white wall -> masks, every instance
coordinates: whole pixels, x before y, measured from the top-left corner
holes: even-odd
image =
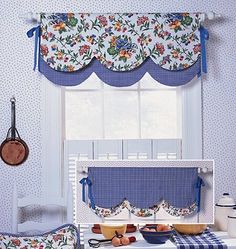
[[[0,161],[0,230],[9,231],[11,223],[11,195],[14,181],[17,183],[20,193],[25,195],[34,194],[39,196],[42,190],[41,181],[41,153],[43,144],[41,142],[41,119],[43,110],[41,109],[42,89],[40,76],[32,71],[33,61],[33,39],[27,39],[25,32],[33,26],[18,18],[19,14],[30,11],[37,12],[44,11],[51,12],[55,11],[62,12],[74,11],[79,12],[145,12],[196,11],[214,11],[223,15],[222,19],[206,23],[211,38],[207,45],[208,53],[208,68],[209,72],[204,83],[204,150],[205,158],[214,158],[216,169],[216,198],[218,199],[221,193],[227,191],[233,193],[236,199],[235,170],[236,157],[235,153],[236,143],[236,129],[235,125],[236,117],[236,102],[235,98],[236,84],[235,69],[236,65],[235,54],[235,45],[236,35],[235,31],[236,20],[235,15],[236,9],[235,0],[222,1],[214,0],[203,1],[179,0],[168,1],[164,0],[154,1],[148,0],[144,1],[140,0],[132,1],[125,0],[115,1],[88,1],[70,0],[66,1],[56,0],[52,1],[44,0],[37,1],[27,0],[6,0],[1,2],[0,9],[0,66],[1,70],[0,79],[0,141],[4,139],[10,124],[10,97],[14,94],[17,99],[17,127],[23,139],[28,143],[30,150],[30,157],[24,165],[14,168],[8,167]]]

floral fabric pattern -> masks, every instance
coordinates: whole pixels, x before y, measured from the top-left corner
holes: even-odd
[[[189,215],[195,212],[196,210],[197,212],[197,205],[198,204],[194,203],[188,207],[184,208],[177,208],[171,205],[167,202],[164,201],[161,205],[162,208],[169,214],[176,217],[181,217]]]
[[[0,248],[3,249],[28,249],[32,248],[47,249],[61,248],[62,249],[78,249],[79,247],[79,240],[77,232],[77,230],[74,226],[70,225],[66,225],[68,226],[63,226],[57,230],[41,236],[23,236],[0,234]]]
[[[143,209],[138,208],[132,205],[128,200],[124,199],[124,201],[117,205],[109,209],[96,206],[95,205],[95,209],[90,209],[97,215],[102,218],[115,216],[122,212],[122,210],[126,208],[134,215],[138,217],[144,217],[146,218],[151,216],[157,213],[162,208],[169,214],[175,217],[183,217],[189,215],[193,213],[197,210],[197,206],[196,203],[194,203],[188,207],[184,208],[177,208],[171,205],[167,202],[163,201],[159,204],[149,208]]]
[[[114,71],[128,71],[140,66],[145,59],[149,57],[158,65],[167,70],[180,70],[185,69],[193,65],[201,54],[200,37],[199,26],[200,28],[200,15],[197,13],[193,14],[185,13],[174,13],[162,14],[158,13],[150,14],[119,13],[113,14],[57,13],[45,14],[47,13],[41,13],[41,38],[40,53],[45,62],[52,68],[58,71],[69,72],[81,69],[90,63],[94,57],[102,63],[107,68]]]

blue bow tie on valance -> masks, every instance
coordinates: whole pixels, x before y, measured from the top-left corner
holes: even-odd
[[[90,204],[93,209],[95,208],[93,197],[92,190],[92,181],[87,177],[88,178],[84,178],[80,180],[80,184],[82,184],[82,201],[85,202],[86,202],[86,187],[88,187],[88,199],[90,200]]]

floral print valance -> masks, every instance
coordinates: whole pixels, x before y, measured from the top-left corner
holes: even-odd
[[[134,216],[145,218],[150,217],[159,212],[161,208],[168,214],[175,217],[183,217],[187,216],[196,212],[197,208],[197,204],[195,203],[194,203],[188,207],[182,208],[177,208],[169,204],[168,202],[164,201],[153,206],[148,208],[139,208],[131,204],[128,200],[124,199],[121,203],[117,205],[110,208],[105,208],[95,205],[94,209],[92,209],[94,213],[100,217],[104,218],[107,217],[111,217],[115,216],[119,214],[125,209],[129,210]]]
[[[89,64],[94,57],[107,68],[114,71],[128,71],[138,67],[149,57],[158,65],[163,68],[169,70],[182,70],[190,67],[197,61],[201,53],[200,34],[200,13],[195,13],[191,14],[187,13],[171,13],[163,14],[159,13],[147,14],[128,13],[118,14],[97,14],[75,13],[51,13],[49,14],[41,13],[41,28],[40,51],[41,56],[48,65],[55,70],[65,72],[70,72],[82,69]]]

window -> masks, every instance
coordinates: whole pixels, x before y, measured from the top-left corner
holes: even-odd
[[[64,88],[65,99],[64,106],[65,113],[64,117],[65,127],[65,136],[67,140],[92,139],[172,139],[181,138],[182,131],[181,98],[181,87],[169,87],[159,84],[147,74],[143,77],[141,81],[129,87],[118,88],[110,86],[101,82],[99,78],[93,73],[89,79],[80,85],[75,87],[70,87]]]
[[[201,78],[196,78],[185,86],[174,88],[166,87],[157,83],[147,74],[140,82],[128,88],[113,88],[102,83],[94,74],[85,82],[77,87],[63,88],[48,83],[47,78],[42,78],[42,84],[44,92],[42,101],[43,115],[41,120],[42,124],[42,170],[43,192],[53,196],[61,196],[66,193],[68,186],[68,179],[74,181],[77,164],[77,160],[98,158],[102,155],[107,155],[107,148],[111,149],[109,156],[113,154],[113,148],[117,148],[119,159],[134,157],[139,159],[144,157],[157,159],[190,158],[202,158],[202,139]],[[111,147],[109,143],[110,138],[117,141]],[[177,151],[181,146],[179,156],[171,154]],[[174,144],[172,140],[181,140],[181,143]],[[170,124],[163,123],[168,118]],[[158,103],[158,97],[163,99]],[[120,123],[121,118],[126,122]],[[108,146],[103,146],[105,141]],[[137,138],[132,140],[128,138]]]

